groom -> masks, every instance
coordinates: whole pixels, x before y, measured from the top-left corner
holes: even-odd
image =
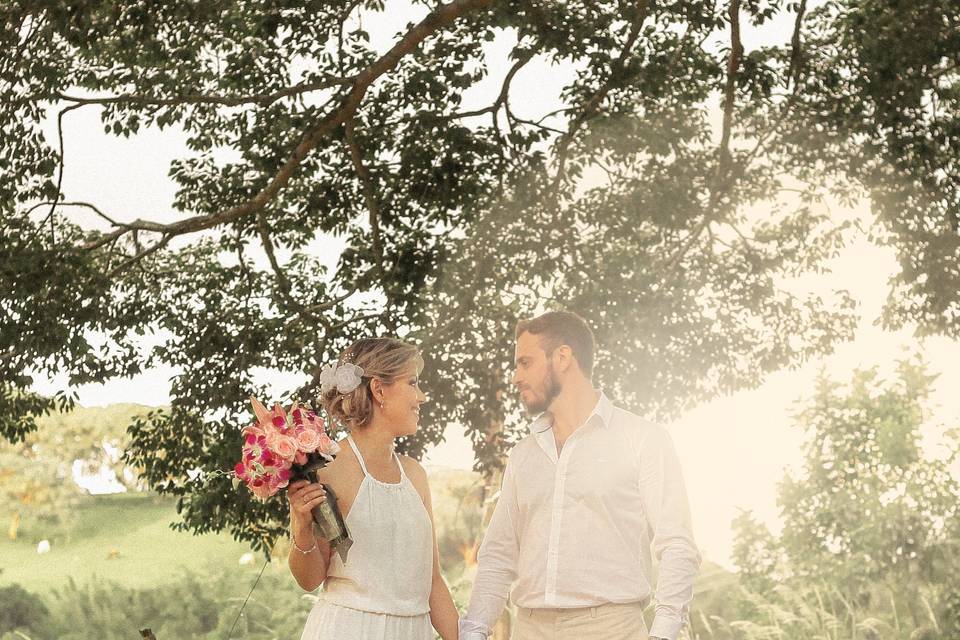
[[[592,331],[578,315],[565,312],[550,312],[516,326],[516,371],[513,381],[529,414],[538,416],[531,425],[531,434],[513,447],[505,469],[500,496],[478,554],[479,565],[467,616],[460,621],[460,640],[485,640],[502,611],[512,584],[512,600],[518,609],[512,640],[641,640],[649,637],[675,640],[686,620],[700,557],[692,535],[687,496],[673,444],[666,431],[615,405],[591,384],[594,344]],[[655,614],[648,634],[641,614],[654,596]],[[659,576],[654,593],[651,545],[659,560]]]

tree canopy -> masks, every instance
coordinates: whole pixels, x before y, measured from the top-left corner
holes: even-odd
[[[148,407],[126,404],[116,404],[105,408],[76,408],[69,413],[56,413],[38,418],[38,429],[28,433],[21,442],[0,442],[0,522],[9,523],[8,536],[14,539],[20,530],[26,530],[36,537],[49,538],[69,532],[75,515],[75,507],[84,491],[77,483],[77,476],[104,481],[129,490],[143,488],[136,469],[126,466],[122,459],[129,441],[127,427],[133,417],[147,414]]]
[[[917,358],[900,361],[895,376],[885,380],[876,369],[854,371],[849,382],[840,382],[822,371],[811,398],[805,399],[795,418],[807,435],[801,474],[787,474],[779,487],[778,500],[783,520],[783,531],[776,537],[746,512],[733,523],[737,538],[733,555],[746,590],[756,595],[762,605],[746,611],[748,619],[766,626],[780,616],[770,613],[778,609],[799,613],[779,637],[810,637],[809,624],[818,618],[805,612],[819,599],[819,611],[833,611],[839,628],[892,627],[898,632],[884,637],[955,637],[960,628],[957,569],[960,558],[960,483],[951,471],[960,454],[960,433],[955,425],[930,425],[929,393],[935,378]],[[926,431],[947,426],[944,450],[934,454],[920,444]],[[761,637],[770,627],[761,625],[751,637]]]
[[[130,458],[158,490],[181,496],[185,527],[198,531],[224,528],[261,543],[280,531],[281,506],[250,503],[223,479],[196,473],[231,468],[249,394],[263,395],[263,367],[299,374],[302,382],[285,397],[312,398],[320,367],[357,336],[393,332],[424,345],[429,403],[421,432],[402,444],[415,457],[456,421],[472,436],[481,470],[492,469],[521,424],[506,390],[514,321],[546,306],[572,309],[589,318],[599,337],[598,382],[627,405],[659,418],[707,398],[759,383],[765,374],[827,351],[851,335],[857,318],[849,291],[822,298],[790,287],[795,277],[820,271],[856,229],[830,216],[828,202],[870,198],[874,215],[868,229],[875,240],[896,247],[901,264],[883,319],[887,324],[958,337],[960,302],[957,153],[960,136],[960,21],[948,0],[809,3],[805,0],[503,2],[458,0],[449,3],[297,0],[213,0],[201,3],[12,1],[2,7],[4,56],[0,57],[0,433],[17,440],[35,428],[35,415],[72,402],[70,392],[48,399],[30,391],[34,377],[66,373],[70,386],[131,375],[162,363],[175,368],[169,409],[134,422]],[[164,219],[148,219],[139,211],[110,211],[62,192],[62,176],[70,170],[70,113],[95,108],[110,136],[135,136],[149,128],[184,132],[187,148],[169,167],[176,194]],[[549,112],[535,113],[512,97],[530,70],[562,76],[566,84]],[[416,16],[382,47],[363,27],[401,8]],[[742,32],[780,20],[793,24],[788,40],[747,49]],[[56,117],[57,138],[42,134],[47,117]],[[143,336],[153,334],[161,343],[144,349]],[[509,43],[505,60],[494,43]],[[333,245],[338,256],[317,255]]]

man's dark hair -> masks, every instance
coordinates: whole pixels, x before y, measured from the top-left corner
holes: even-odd
[[[551,311],[532,319],[518,321],[516,328],[516,338],[525,332],[541,336],[544,350],[548,356],[557,348],[562,345],[569,346],[581,370],[587,378],[592,378],[593,361],[595,345],[593,333],[583,318],[574,313],[565,311]]]

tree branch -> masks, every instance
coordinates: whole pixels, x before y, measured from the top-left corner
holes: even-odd
[[[164,233],[160,240],[145,249],[141,250],[136,254],[116,267],[110,270],[107,276],[110,280],[115,277],[131,266],[138,263],[148,256],[166,246],[174,236],[171,234]]]
[[[535,124],[539,126],[547,119],[555,116],[572,110],[570,107],[564,107],[553,111],[546,114],[536,121],[535,120]]]
[[[56,206],[63,207],[75,206],[88,208],[92,210],[98,215],[114,226],[119,226],[123,223],[119,223],[105,214],[97,207],[90,203],[79,201],[74,201],[70,202],[58,202]],[[24,215],[26,218],[34,211],[40,208],[54,204],[53,202],[48,202],[44,201],[36,204],[26,211]]]
[[[136,228],[175,236],[207,229],[234,221],[263,209],[290,180],[299,166],[307,156],[324,138],[354,115],[370,85],[378,78],[392,69],[401,59],[419,46],[428,36],[449,25],[465,14],[482,9],[490,5],[493,0],[455,0],[447,4],[441,5],[405,34],[393,47],[370,66],[355,76],[350,90],[337,107],[312,128],[306,132],[287,160],[263,189],[248,201],[225,210],[211,214],[194,216],[169,224],[162,224],[141,220],[126,225],[84,246],[88,249],[93,249]]]
[[[794,28],[791,40],[791,59],[790,64],[791,76],[794,92],[798,90],[800,74],[802,67],[802,54],[801,31],[802,22],[805,15],[807,4],[807,0],[801,0],[795,21]]]
[[[566,133],[565,131],[541,124],[542,120],[538,121],[533,121],[517,117],[515,115],[511,114],[512,119],[520,123],[536,128],[553,133],[562,134]]]
[[[57,119],[57,130],[59,146],[59,156],[58,173],[56,187],[56,193],[53,200],[50,204],[50,209],[45,219],[39,226],[42,227],[45,222],[49,220],[51,227],[51,244],[55,244],[55,230],[54,215],[59,201],[62,196],[62,186],[65,162],[63,128],[63,117],[69,112],[79,107],[75,105],[63,109],[59,111]]]
[[[383,249],[379,225],[380,213],[379,203],[375,194],[368,169],[364,166],[361,151],[355,137],[353,120],[348,120],[345,124],[345,138],[354,168],[360,182],[369,217],[375,263],[378,275],[383,284],[386,279],[386,272],[384,266]]]
[[[340,296],[330,299],[325,302],[314,305],[303,307],[296,317],[290,319],[284,326],[285,331],[299,322],[308,317],[318,322],[325,327],[328,333],[331,326],[324,317],[317,314],[331,309],[348,299],[358,291],[355,287]]]
[[[136,94],[122,94],[114,96],[96,97],[89,98],[74,96],[58,92],[53,96],[60,100],[72,103],[76,106],[118,104],[133,104],[147,106],[173,106],[189,104],[215,104],[225,106],[238,106],[248,104],[256,104],[260,106],[267,106],[283,98],[339,86],[348,85],[354,81],[355,77],[345,77],[327,76],[324,80],[300,83],[269,94],[252,94],[236,96],[226,96],[207,94],[190,94],[169,98],[165,98]],[[35,96],[28,100],[37,100]]]
[[[729,10],[729,16],[731,28],[731,48],[727,66],[727,74],[724,93],[722,129],[719,150],[719,161],[716,176],[716,184],[718,190],[729,169],[732,159],[729,147],[730,143],[737,79],[744,49],[741,42],[739,16],[740,0],[731,0]]]
[[[496,114],[502,106],[508,104],[510,87],[516,73],[531,60],[538,51],[539,47],[534,47],[524,51],[511,67],[505,77],[498,95],[494,103],[486,107],[472,111],[462,112],[432,117],[441,122],[480,116],[490,113]],[[398,123],[406,122],[425,115],[421,113],[400,120]]]
[[[291,287],[288,279],[277,261],[273,243],[268,231],[265,217],[262,211],[257,212],[257,228],[261,242],[277,281],[281,292],[284,298],[296,309],[301,312],[303,311],[303,305],[298,302],[291,294]]]
[[[611,66],[611,71],[606,81],[583,106],[571,125],[559,141],[558,164],[553,186],[555,195],[559,193],[559,183],[564,178],[570,145],[582,126],[596,114],[602,102],[613,87],[613,81],[624,69],[628,58],[639,36],[643,23],[649,13],[649,0],[636,0],[636,11],[627,40],[620,54]]]
[[[664,274],[670,274],[676,268],[694,244],[717,216],[716,209],[722,196],[730,187],[729,173],[732,161],[729,145],[732,133],[733,113],[737,80],[744,50],[741,42],[739,16],[740,0],[730,0],[729,11],[731,43],[724,93],[721,139],[719,147],[719,159],[713,183],[710,189],[709,200],[703,218],[691,232],[677,251],[669,257],[664,267]]]
[[[331,299],[323,303],[309,306],[304,309],[304,312],[315,313],[332,309],[337,305],[345,301],[357,292],[356,287],[339,296]]]

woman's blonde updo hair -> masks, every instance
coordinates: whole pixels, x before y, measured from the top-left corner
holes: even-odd
[[[366,338],[357,341],[340,354],[338,365],[350,363],[361,367],[364,372],[360,385],[350,393],[342,394],[334,387],[321,394],[320,400],[328,416],[350,430],[361,427],[369,423],[373,416],[374,402],[370,386],[371,378],[378,378],[385,384],[392,384],[412,363],[416,363],[419,370],[423,365],[423,360],[417,347],[395,338]]]

